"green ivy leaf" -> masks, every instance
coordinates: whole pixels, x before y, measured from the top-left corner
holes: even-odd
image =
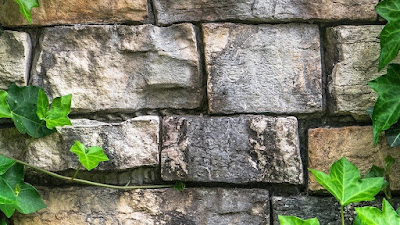
[[[300,218],[293,216],[286,216],[278,215],[278,218],[281,225],[318,225],[320,224],[317,218],[313,218],[306,220],[304,220]]]
[[[384,160],[385,164],[385,169],[386,171],[390,171],[393,165],[394,165],[396,161],[391,155],[387,155],[389,156],[386,156]]]
[[[385,132],[385,136],[387,141],[391,148],[392,147],[396,147],[400,145],[400,122],[398,122],[393,125],[387,130]]]
[[[53,129],[57,126],[73,125],[68,117],[69,112],[70,114],[72,95],[65,95],[67,96],[58,97],[54,99],[51,105],[51,109],[49,111],[49,101],[47,96],[45,92],[41,88],[38,93],[37,106],[37,115],[40,120],[46,120],[46,125],[48,129]]]
[[[376,145],[379,141],[382,131],[389,129],[392,125],[396,123],[400,117],[400,64],[390,64],[387,70],[387,74],[380,77],[368,83],[371,88],[379,94],[379,95],[374,107],[372,119],[373,124],[373,128],[374,144]]]
[[[357,212],[357,216],[362,224],[371,225],[381,225],[396,224],[400,224],[400,217],[396,212],[394,209],[386,199],[383,199],[382,207],[382,211],[377,208],[373,207],[369,207],[355,208],[356,212]]]
[[[15,204],[16,202],[16,197],[13,190],[8,184],[3,177],[0,177],[0,204]]]
[[[8,96],[7,92],[0,90],[0,118],[12,118],[12,116],[11,111],[7,102],[7,98]]]
[[[100,162],[109,160],[107,156],[105,155],[104,150],[100,147],[95,146],[91,147],[88,149],[80,142],[75,140],[75,144],[71,147],[70,151],[78,155],[79,159],[79,160],[85,168],[89,171],[92,169],[97,167],[99,163]]]
[[[15,161],[16,160],[10,159],[1,155],[0,156],[0,175],[3,175],[8,169],[14,165]]]
[[[38,0],[14,0],[19,6],[21,14],[26,18],[29,23],[30,25],[31,23],[31,12],[32,8],[37,7],[39,7],[39,3]]]
[[[2,176],[9,186],[9,187],[13,189],[14,194],[16,198],[16,203],[4,205],[0,205],[0,208],[6,215],[9,219],[13,215],[16,209],[23,214],[27,214],[35,212],[41,209],[46,207],[40,195],[36,189],[31,185],[25,182],[24,181],[24,166],[17,163],[12,167]]]
[[[399,52],[400,48],[400,5],[398,0],[383,0],[376,6],[376,10],[379,15],[388,21],[387,25],[383,29],[380,35],[380,42],[381,48],[379,60],[379,71],[383,69],[387,65],[395,58],[396,58]]]
[[[368,201],[373,200],[375,195],[381,190],[383,183],[383,177],[373,178],[367,178],[361,179],[360,171],[356,166],[351,163],[344,157],[332,164],[330,170],[330,174],[325,174],[324,172],[312,169],[309,169],[314,176],[318,183],[322,185],[326,189],[338,200],[341,206],[345,206],[351,203],[354,203],[362,201]]]
[[[37,111],[37,105],[38,93],[40,89],[39,87],[33,86],[18,87],[17,85],[11,84],[8,90],[8,94],[7,101],[12,115],[12,119],[15,125],[19,132],[23,134],[27,133],[31,136],[35,138],[39,138],[55,132],[55,130],[51,130],[47,128],[45,124],[40,120],[36,113]]]
[[[385,170],[383,168],[373,165],[369,171],[364,177],[364,178],[368,178],[385,177]],[[382,189],[388,186],[389,184],[385,179],[383,182]]]
[[[0,221],[0,225],[7,225],[6,221],[7,220],[3,219]],[[1,34],[0,33],[0,35],[1,35]]]

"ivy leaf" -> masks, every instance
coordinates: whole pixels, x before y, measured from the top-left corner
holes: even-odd
[[[385,136],[387,141],[391,148],[392,147],[396,147],[400,145],[400,122],[398,122],[393,125],[387,130],[385,132]]]
[[[41,89],[39,89],[37,103],[37,115],[40,120],[46,120],[46,125],[49,130],[54,129],[56,126],[73,125],[68,117],[69,112],[70,114],[72,95],[65,95],[67,96],[58,97],[54,99],[51,105],[51,109],[49,111],[49,101],[47,96],[45,92]]]
[[[95,146],[91,147],[88,149],[86,149],[85,145],[84,145],[78,141],[75,140],[75,144],[71,147],[70,151],[78,155],[79,159],[79,160],[85,168],[89,171],[92,169],[97,167],[99,163],[100,162],[109,160],[107,156],[105,155],[104,150],[100,147]]]
[[[8,184],[3,177],[0,177],[0,204],[15,204],[16,202],[16,197],[13,190]]]
[[[398,0],[386,0],[379,2],[376,8],[377,13],[389,22],[386,25],[383,29],[380,35],[380,42],[381,48],[379,60],[379,71],[383,69],[387,65],[395,58],[396,58],[399,52],[400,48],[400,5]]]
[[[14,0],[19,6],[21,14],[26,18],[29,23],[30,25],[31,23],[31,12],[32,8],[37,7],[39,7],[39,3],[38,0]]]
[[[368,201],[373,200],[375,195],[381,190],[383,183],[383,177],[373,178],[367,178],[361,179],[360,171],[356,166],[351,163],[344,157],[332,164],[330,170],[330,174],[325,174],[324,172],[312,169],[308,169],[314,176],[318,183],[322,185],[326,189],[338,200],[341,206],[345,206],[351,203],[354,203],[362,201]]]
[[[46,127],[44,123],[40,120],[36,113],[37,111],[37,105],[38,93],[40,88],[35,86],[31,86],[19,87],[13,83],[10,86],[7,93],[8,93],[7,101],[11,111],[13,121],[15,125],[19,132],[23,134],[27,133],[31,136],[35,138],[39,138],[55,132],[55,130],[51,130]]]
[[[300,218],[293,216],[286,216],[278,215],[278,218],[281,225],[318,225],[320,224],[317,218],[307,219],[309,220],[304,220]]]
[[[394,209],[386,199],[383,199],[382,207],[382,211],[377,208],[373,207],[369,207],[355,208],[356,212],[361,224],[376,225],[400,224],[400,217],[396,212]]]
[[[177,181],[174,185],[173,189],[174,188],[176,190],[180,191],[184,191],[185,187],[185,183],[181,182],[182,181]]]
[[[389,129],[391,126],[397,122],[400,116],[400,64],[390,64],[387,70],[387,74],[380,77],[368,83],[371,88],[379,94],[379,95],[374,107],[372,119],[373,124],[373,128],[374,144],[376,145],[379,141],[382,131]]]
[[[0,175],[3,175],[8,169],[14,165],[15,161],[16,160],[10,159],[1,155],[0,156]]]
[[[7,220],[3,219],[0,221],[0,225],[7,225],[6,221]],[[0,33],[0,35],[1,35],[1,34]]]
[[[10,108],[7,102],[7,98],[8,96],[7,92],[0,90],[0,118],[12,118],[12,116]]]
[[[373,165],[369,171],[364,177],[365,178],[384,177],[385,177],[385,170],[383,168]],[[385,179],[383,182],[382,189],[388,186],[389,184]]]

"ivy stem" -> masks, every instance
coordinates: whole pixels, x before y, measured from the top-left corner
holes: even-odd
[[[78,173],[81,168],[82,164],[80,163],[77,169],[72,178],[73,181],[76,177]]]
[[[341,215],[342,225],[345,225],[344,220],[344,206],[341,205]]]
[[[69,177],[57,174],[58,173],[51,172],[46,170],[29,164],[19,160],[15,159],[17,161],[16,162],[33,169],[40,172],[51,176],[60,179],[72,182],[80,183],[95,186],[107,188],[123,190],[144,189],[168,188],[170,188],[174,186],[175,185],[155,185],[135,186],[121,186],[104,184],[81,179],[74,179],[73,177]],[[13,159],[9,157],[7,158]]]

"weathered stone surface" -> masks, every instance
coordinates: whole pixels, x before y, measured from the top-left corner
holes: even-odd
[[[19,85],[26,85],[30,66],[31,54],[32,49],[30,36],[27,33],[14,31],[5,31],[0,37],[0,89],[6,89],[13,81]]]
[[[313,0],[266,0],[262,1],[250,0],[222,0],[218,1],[212,0],[156,0],[154,1],[158,23],[163,24],[168,24],[177,22],[194,21],[238,20],[256,21],[261,22],[303,20],[322,20],[326,21],[339,20],[359,20],[374,21],[378,18],[374,8],[379,0],[345,0],[335,1]]]
[[[144,22],[148,16],[147,7],[147,0],[126,0],[122,1],[104,0],[91,1],[81,0],[55,0],[49,1],[43,0],[39,0],[40,8],[32,8],[32,25],[46,25],[69,24],[93,24],[106,23],[129,22]],[[28,25],[28,23],[24,17],[20,13],[18,5],[12,1],[6,1],[5,4],[0,7],[0,25],[7,26],[15,26]]]
[[[80,26],[45,28],[40,43],[40,52],[34,61],[32,76],[34,84],[44,87],[51,96],[58,96],[73,93],[72,108],[73,112],[91,112],[95,111],[120,112],[130,112],[141,109],[168,108],[195,108],[199,106],[203,96],[201,87],[202,85],[194,26],[187,23],[168,27],[157,27],[152,25],[130,26]]]
[[[207,24],[203,26],[204,32],[206,64],[209,75],[208,85],[209,97],[209,108],[211,113],[239,113],[243,112],[250,113],[270,112],[277,113],[310,113],[322,111],[321,68],[319,33],[317,25],[299,24],[261,25],[242,25],[227,23],[225,24]]]
[[[271,202],[273,217],[274,224],[279,224],[278,219],[278,215],[291,215],[299,217],[303,219],[307,219],[317,217],[320,223],[324,225],[341,225],[340,206],[337,202],[334,197],[326,197],[304,196],[282,197],[278,196],[271,197],[272,202]],[[347,205],[344,210],[345,214],[345,224],[351,224],[355,217],[355,207],[371,206],[381,208],[382,204],[382,198],[378,197],[376,200],[369,202],[365,202]]]
[[[128,191],[124,192],[107,189],[91,188],[43,188],[39,189],[48,207],[34,214],[26,215],[16,215],[13,219],[15,224],[24,225],[39,224],[46,225],[55,224],[72,225],[105,224],[110,225],[119,224],[142,225],[160,225],[164,224],[177,225],[219,225],[224,224],[247,225],[269,225],[269,198],[267,190],[257,189],[225,189],[219,188],[211,189],[198,188],[194,189],[190,188],[182,192],[171,189],[147,190]]]
[[[308,167],[328,173],[331,164],[344,156],[351,162],[357,166],[360,170],[362,175],[365,175],[373,164],[384,168],[384,159],[387,155],[391,155],[396,159],[400,158],[400,148],[390,148],[387,144],[385,139],[383,138],[377,146],[373,146],[372,127],[350,126],[352,127],[334,128],[319,128],[310,130],[308,135],[309,163]],[[400,190],[400,163],[396,163],[392,168],[391,177],[391,186],[392,190]],[[309,175],[309,189],[312,191],[317,191],[323,189],[315,180],[311,173]]]
[[[144,166],[157,166],[159,163],[159,152],[158,148],[159,138],[159,118],[154,116],[139,117],[120,123],[111,123],[111,124],[87,120],[72,120],[74,126],[63,127],[58,129],[59,133],[55,133],[40,139],[35,139],[31,144],[25,156],[24,161],[30,164],[52,171],[60,171],[72,168],[77,168],[79,164],[77,157],[69,151],[70,147],[74,144],[74,140],[80,141],[87,146],[101,146],[111,161],[99,163],[99,170],[109,170],[126,169]],[[0,130],[0,153],[13,157],[18,157],[28,142],[28,138],[19,134],[17,130],[13,128]]]
[[[250,116],[228,117],[214,117],[210,118],[189,116],[188,117],[172,116],[163,119],[163,137],[161,159],[162,178],[166,180],[177,180],[203,182],[221,182],[236,183],[261,182],[303,184],[303,170],[300,157],[297,121],[296,117],[280,117]]]
[[[349,114],[359,120],[368,120],[369,118],[365,111],[370,107],[373,107],[377,94],[367,85],[368,81],[372,80],[385,73],[385,70],[378,72],[378,62],[380,49],[379,40],[379,36],[382,29],[380,25],[368,26],[341,26],[328,28],[327,33],[328,49],[327,54],[328,69],[331,74],[329,78],[329,91],[332,98],[334,100],[331,106],[333,113],[340,115]]]

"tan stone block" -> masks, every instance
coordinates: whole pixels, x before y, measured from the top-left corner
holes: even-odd
[[[335,128],[318,128],[309,130],[308,135],[308,139],[309,163],[308,167],[328,173],[331,165],[336,161],[343,157],[345,157],[360,169],[362,176],[368,172],[372,165],[376,165],[380,167],[384,167],[384,159],[388,154],[398,160],[400,159],[400,148],[390,148],[387,144],[385,139],[383,138],[377,146],[373,146],[372,131],[372,127],[368,126],[349,126],[351,127]],[[392,190],[400,190],[400,162],[397,162],[393,167],[391,175],[391,186]],[[316,181],[311,173],[309,173],[309,190],[314,191],[318,191],[324,189]]]
[[[124,22],[144,22],[148,15],[147,8],[147,0],[126,0],[122,1],[106,0],[89,1],[85,0],[39,0],[40,7],[32,9],[32,25],[47,25],[70,24],[98,24]],[[13,1],[6,1],[5,4],[0,6],[0,25],[5,26],[15,26],[28,25],[27,20],[23,17],[19,11],[19,6]]]

